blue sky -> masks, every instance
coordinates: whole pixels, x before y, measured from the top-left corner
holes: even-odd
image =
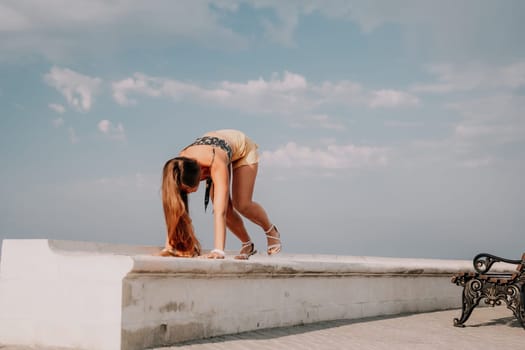
[[[286,252],[469,259],[480,250],[515,258],[523,252],[524,203],[525,137],[525,51],[522,36],[525,31],[525,3],[521,1],[313,1],[243,0],[221,1],[57,1],[3,0],[0,9],[0,238],[45,238],[155,245],[163,244],[165,232],[159,193],[161,169],[165,161],[206,131],[223,128],[240,128],[259,144],[262,156],[254,199],[264,205],[274,223],[278,225]],[[202,189],[189,200],[194,224],[205,249],[212,245],[212,216],[203,212]],[[262,232],[255,225],[247,224],[257,246],[264,252],[266,244]],[[238,250],[240,244],[229,234],[226,248]]]

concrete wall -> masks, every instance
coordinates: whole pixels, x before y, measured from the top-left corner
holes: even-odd
[[[473,269],[471,261],[463,261],[305,255],[282,255],[278,257],[255,256],[248,261],[237,261],[228,256],[226,260],[167,258],[151,256],[158,248],[47,240],[4,240],[0,272],[0,344],[61,346],[79,349],[128,350],[167,345],[181,341],[264,328],[293,325],[336,319],[348,319],[413,312],[422,312],[460,307],[461,289],[449,283],[451,275],[457,271]]]

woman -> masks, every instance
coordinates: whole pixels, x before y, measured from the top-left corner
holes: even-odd
[[[188,194],[197,191],[200,180],[207,180],[205,200],[206,209],[210,192],[213,203],[214,227],[214,248],[206,257],[223,260],[227,227],[243,242],[240,252],[235,259],[247,259],[257,252],[245,227],[240,214],[259,226],[266,232],[268,247],[267,252],[269,256],[279,253],[281,249],[280,235],[276,227],[270,221],[263,207],[252,200],[253,191],[258,168],[259,157],[256,144],[240,131],[234,130],[219,130],[207,133],[182,150],[177,157],[166,162],[163,170],[162,197],[167,230],[167,238],[165,247],[159,254],[163,256],[177,256],[192,257],[200,254],[200,244],[195,235],[188,210]],[[230,173],[232,177],[231,193],[230,197]]]

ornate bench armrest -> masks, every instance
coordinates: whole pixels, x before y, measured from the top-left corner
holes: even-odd
[[[499,262],[503,262],[517,265],[523,262],[520,260],[512,260],[503,258],[486,253],[482,253],[475,256],[473,260],[474,269],[479,273],[483,274],[488,272],[494,263]]]

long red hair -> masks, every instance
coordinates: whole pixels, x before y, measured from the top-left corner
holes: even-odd
[[[183,157],[177,157],[167,161],[163,168],[162,187],[162,199],[166,225],[167,229],[168,243],[172,249],[182,256],[190,256],[199,255],[201,250],[201,246],[195,234],[188,208],[188,194],[180,189],[181,184],[191,187],[196,186],[200,179],[200,168],[196,161],[192,159]]]

